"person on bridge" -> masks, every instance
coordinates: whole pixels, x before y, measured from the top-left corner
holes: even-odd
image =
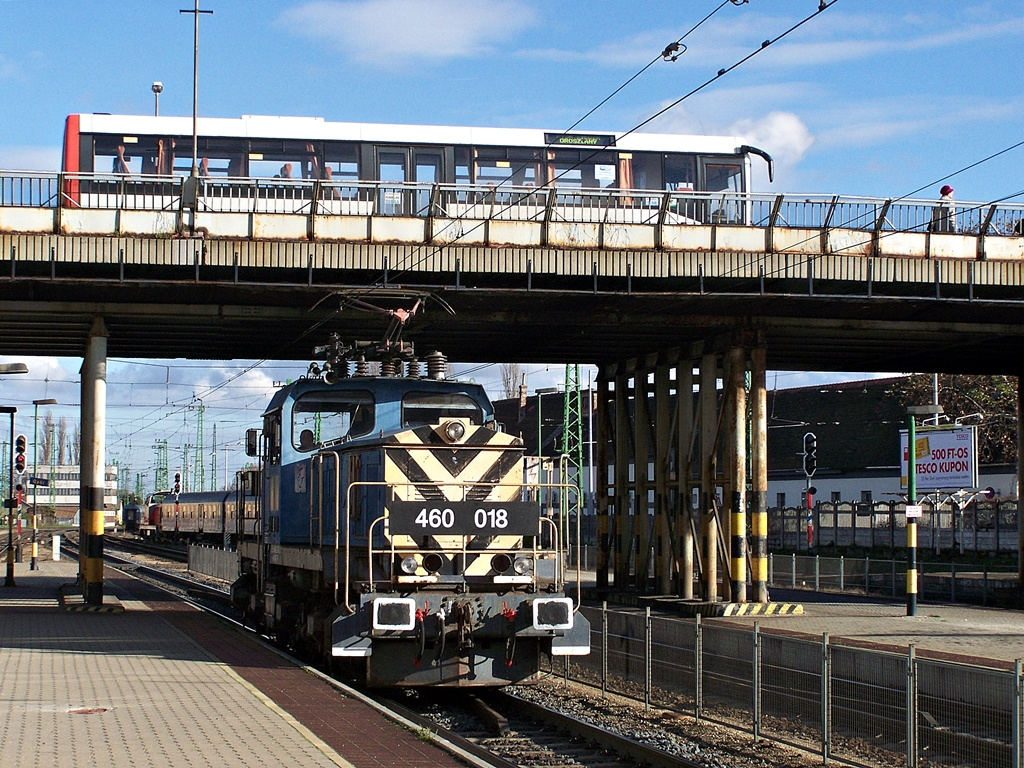
[[[949,184],[941,186],[939,204],[933,209],[931,223],[929,232],[946,233],[955,232],[955,207],[953,201],[953,189]]]
[[[117,144],[117,153],[113,161],[112,173],[119,174],[128,175],[130,171],[124,155],[125,148],[123,144]]]

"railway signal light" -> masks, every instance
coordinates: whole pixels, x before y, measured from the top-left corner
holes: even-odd
[[[175,495],[180,494],[181,488],[181,473],[176,471],[174,479],[174,491]]]
[[[26,468],[26,457],[27,443],[25,435],[17,435],[15,442],[15,457],[14,461],[15,467],[15,471],[20,474],[24,472]]]
[[[817,448],[817,439],[815,433],[809,432],[803,436],[803,468],[805,475],[809,478],[813,476],[816,470],[817,462],[817,458],[816,454]]]

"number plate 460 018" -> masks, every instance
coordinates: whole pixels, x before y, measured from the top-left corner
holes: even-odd
[[[534,502],[511,501],[507,502],[460,502],[434,501],[418,502],[392,501],[388,506],[391,534],[402,534],[416,536],[425,534],[478,535],[536,535],[539,531],[540,506]]]

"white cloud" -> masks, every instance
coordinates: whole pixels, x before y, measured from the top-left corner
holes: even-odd
[[[324,42],[338,52],[356,61],[391,69],[413,67],[425,60],[437,61],[475,56],[496,49],[505,41],[533,23],[534,10],[522,2],[491,0],[318,0],[284,11],[279,21],[295,34]]]
[[[814,142],[814,138],[804,123],[796,114],[790,112],[774,111],[764,117],[756,119],[744,118],[734,123],[730,130],[730,134],[743,137],[751,144],[767,151],[780,163],[788,165],[795,165],[801,160],[806,152]]]

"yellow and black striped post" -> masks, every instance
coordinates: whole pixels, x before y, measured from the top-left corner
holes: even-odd
[[[767,603],[769,599],[768,590],[768,560],[767,543],[768,525],[767,502],[768,475],[767,458],[767,402],[766,379],[766,347],[760,346],[751,350],[751,382],[752,412],[751,426],[752,432],[751,444],[752,448],[751,508],[752,512],[750,545],[753,592],[753,600],[758,603]]]
[[[105,451],[106,358],[107,342],[107,330],[102,319],[97,317],[92,327],[81,372],[82,400],[82,441],[81,446],[80,485],[80,576],[85,604],[97,606],[103,604],[103,578]]]
[[[747,541],[745,496],[746,480],[746,394],[745,386],[746,349],[738,346],[730,349],[729,376],[730,395],[733,411],[729,422],[732,428],[732,448],[729,454],[733,463],[731,474],[732,487],[730,517],[730,560],[731,602],[743,603],[747,601],[747,576],[746,549]]]
[[[906,532],[908,556],[906,587],[906,594],[907,616],[916,616],[918,572],[917,574],[917,530],[916,519],[906,516]],[[907,505],[916,505],[916,422],[915,416],[912,412],[909,416],[908,435],[908,486]]]

